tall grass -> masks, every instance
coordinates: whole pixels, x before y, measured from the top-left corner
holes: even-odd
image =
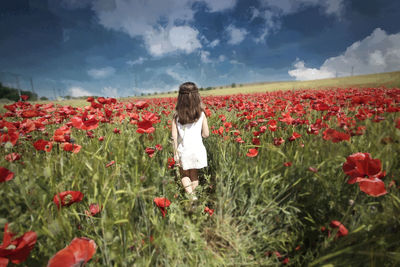
[[[13,232],[20,233],[30,230],[37,232],[38,241],[25,264],[29,266],[45,266],[50,257],[64,247],[75,237],[84,236],[94,240],[99,248],[88,266],[270,266],[279,265],[286,256],[292,266],[319,266],[330,263],[334,266],[374,266],[378,264],[393,266],[400,264],[400,195],[398,187],[391,187],[387,195],[377,198],[369,196],[359,190],[358,186],[346,184],[347,178],[341,169],[346,157],[356,152],[370,152],[373,158],[380,158],[387,173],[385,180],[386,188],[392,179],[399,181],[400,160],[397,155],[400,150],[400,131],[394,127],[395,113],[384,113],[385,120],[378,123],[367,120],[361,123],[367,127],[366,134],[359,136],[353,136],[349,142],[334,143],[306,133],[307,126],[290,126],[260,135],[261,146],[251,145],[252,132],[244,130],[246,122],[236,117],[236,113],[210,107],[214,113],[209,119],[209,125],[218,128],[223,125],[218,116],[223,113],[229,122],[237,125],[246,144],[236,143],[232,132],[224,134],[227,140],[214,133],[204,141],[208,154],[209,166],[200,172],[200,185],[197,190],[199,200],[194,206],[186,197],[176,169],[167,169],[167,158],[172,156],[172,146],[167,122],[172,116],[162,116],[152,137],[136,134],[136,127],[125,120],[121,123],[105,124],[94,130],[96,138],[88,138],[83,130],[72,129],[72,137],[82,148],[78,155],[66,152],[56,145],[50,153],[36,151],[29,140],[21,140],[19,145],[14,147],[6,146],[0,152],[0,164],[15,173],[15,179],[0,184],[0,228],[8,221]],[[52,201],[54,194],[67,190],[79,190],[85,194],[83,201],[58,210]],[[334,229],[330,237],[320,230],[322,226],[328,227],[330,220],[339,220],[350,230],[347,236],[336,239]],[[164,219],[152,199],[161,196],[170,199],[172,203]],[[295,130],[303,137],[277,147],[272,145],[274,137],[288,138]],[[84,214],[91,203],[97,203],[103,208],[99,215],[91,217]],[[10,163],[3,158],[12,151],[22,154],[22,162]],[[158,143],[164,147],[151,158],[144,152],[146,147],[154,147]],[[259,154],[253,158],[245,156],[250,147],[258,147]],[[42,132],[31,132],[32,140],[44,138]],[[50,136],[59,125],[47,125],[46,130]],[[202,211],[206,206],[215,210],[212,217]],[[314,119],[322,115],[314,111],[308,115]],[[385,144],[380,141],[389,136],[392,142]],[[163,107],[153,106],[155,112],[160,112]],[[107,168],[106,164],[113,160],[117,163]],[[326,121],[330,126],[335,127],[336,121]],[[121,130],[121,134],[112,133],[115,127]],[[288,168],[282,164],[290,161],[293,165]],[[315,167],[319,172],[311,172],[308,167]],[[98,136],[106,136],[103,142],[98,141]],[[278,258],[274,252],[279,252],[282,256]]]

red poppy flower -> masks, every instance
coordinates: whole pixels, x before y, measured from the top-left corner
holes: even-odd
[[[76,154],[77,153],[80,151],[81,147],[80,145],[68,143],[64,143],[63,146],[63,150],[66,151],[72,152]]]
[[[1,129],[1,126],[0,129],[0,143],[5,143],[9,142],[14,146],[15,146],[19,138],[19,134],[18,131],[10,129],[7,129],[7,127],[5,127]],[[4,129],[6,128],[6,130]]]
[[[148,155],[150,158],[154,156],[155,149],[147,147],[145,150],[145,151]]]
[[[115,164],[115,161],[109,161],[111,162],[107,163],[105,167],[107,168]]]
[[[3,243],[0,245],[0,266],[6,266],[9,260],[10,261],[15,264],[19,264],[26,260],[30,252],[33,248],[35,244],[37,239],[37,235],[35,232],[31,231],[25,233],[20,237],[12,240],[14,234],[8,231],[8,223],[6,223],[4,228]],[[3,263],[6,265],[1,265]]]
[[[165,217],[166,213],[167,213],[166,208],[170,206],[171,202],[166,198],[154,198],[154,202],[159,208],[161,212],[163,217]]]
[[[155,147],[157,150],[161,151],[163,148],[161,144],[156,144]]]
[[[301,136],[302,135],[296,132],[293,132],[292,136],[288,138],[290,139],[287,140],[291,141],[295,141],[293,140],[300,138]]]
[[[39,139],[41,140],[38,140],[33,144],[36,150],[40,151],[44,151],[49,152],[52,150],[52,142],[50,142],[45,140]]]
[[[36,110],[25,110],[21,113],[21,117],[24,118],[29,118],[41,116],[41,114]]]
[[[260,145],[260,139],[258,138],[253,138],[252,141],[253,145]]]
[[[26,134],[27,133],[29,133],[35,130],[36,128],[35,124],[32,120],[28,119],[25,119],[20,125],[19,130]]]
[[[65,125],[55,130],[53,137],[53,140],[56,142],[69,142],[70,140],[70,138],[71,128]]]
[[[245,142],[241,137],[237,137],[235,140],[236,142],[241,143],[245,143]]]
[[[380,179],[376,178],[357,178],[356,181],[359,185],[360,190],[367,194],[371,196],[378,197],[384,195],[388,193],[386,190],[384,182]]]
[[[338,221],[334,220],[332,220],[330,224],[331,227],[334,228],[339,228],[337,233],[336,235],[337,239],[339,237],[346,236],[348,234],[348,230],[347,229],[343,224]]]
[[[147,134],[151,133],[155,131],[155,128],[153,127],[153,123],[155,123],[156,119],[154,114],[152,113],[148,113],[153,115],[154,116],[148,115],[142,115],[142,121],[138,121],[137,124],[138,128],[136,132],[139,133],[147,133]]]
[[[104,136],[101,136],[97,139],[100,141],[104,141]]]
[[[279,146],[285,142],[285,140],[281,137],[279,138],[274,138],[274,144],[275,146]]]
[[[345,140],[348,141],[350,140],[350,135],[342,132],[339,132],[333,129],[329,128],[323,132],[323,139],[326,140],[330,140],[334,143],[337,143]]]
[[[92,258],[96,251],[97,246],[93,240],[83,237],[79,238],[74,238],[70,244],[65,248],[59,251],[52,257],[48,263],[47,267],[71,266],[82,266],[86,263]]]
[[[286,162],[285,161],[284,166],[288,167],[292,166],[292,162]]]
[[[121,132],[121,130],[117,128],[114,128],[113,132],[116,134],[120,134]]]
[[[58,208],[59,208],[62,206],[69,206],[74,203],[79,202],[83,199],[84,196],[82,192],[78,191],[65,191],[54,195],[53,200],[53,201]]]
[[[14,178],[14,173],[3,167],[0,167],[0,182],[3,182],[11,180]]]
[[[149,104],[145,101],[140,100],[135,103],[135,107],[138,109],[143,109],[149,106]]]
[[[89,209],[89,211],[86,210],[85,213],[87,216],[94,216],[100,212],[101,210],[100,206],[98,205],[100,204],[90,204]]]
[[[315,168],[310,166],[308,169],[308,170],[312,172],[316,173],[319,171]]]
[[[73,126],[76,128],[84,130],[92,130],[97,128],[99,124],[99,121],[93,116],[81,116],[83,117],[77,116],[75,116],[70,119],[70,120]],[[94,103],[96,102],[91,102]]]
[[[175,161],[174,158],[171,157],[167,159],[168,165],[168,169],[172,169],[175,165]]]
[[[90,130],[86,132],[86,136],[89,138],[94,138],[95,136],[94,137],[94,132]]]
[[[256,148],[252,148],[250,149],[249,149],[247,154],[245,154],[249,157],[256,157],[258,154],[258,150]]]
[[[14,153],[7,154],[5,157],[6,160],[10,162],[13,162],[17,160],[21,159],[21,155],[17,153],[13,152]]]
[[[21,95],[21,99],[24,101],[28,100],[29,98],[29,96],[27,95]]]
[[[211,209],[207,207],[205,207],[204,212],[210,214],[208,215],[212,216],[214,212],[214,209]]]
[[[287,256],[282,262],[282,264],[286,265],[287,264],[288,264],[290,260],[289,259]]]
[[[213,114],[212,113],[211,111],[207,106],[204,111],[206,116],[209,117]]]
[[[381,161],[378,159],[372,159],[370,153],[364,153],[358,152],[347,157],[346,161],[343,165],[342,168],[345,173],[346,174],[351,177],[346,183],[353,184],[356,182],[356,178],[360,177],[361,178],[365,178],[366,176],[371,177],[378,175],[380,175],[381,169]]]
[[[138,133],[142,134],[144,133],[149,134],[154,132],[155,130],[155,128],[153,127],[149,127],[147,128],[139,128],[135,131]],[[139,123],[138,124],[139,126]]]

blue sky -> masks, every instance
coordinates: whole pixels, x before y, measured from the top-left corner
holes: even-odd
[[[35,90],[40,96],[52,97],[62,95],[100,95],[113,97],[130,96],[136,94],[177,90],[180,82],[193,81],[202,87],[265,81],[318,79],[339,76],[400,70],[400,4],[397,0],[191,0],[16,0],[0,2],[0,82],[14,86],[16,79],[11,73],[18,74],[21,88],[30,89],[30,77],[32,77]]]

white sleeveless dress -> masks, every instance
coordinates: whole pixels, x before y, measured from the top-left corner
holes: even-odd
[[[205,115],[202,111],[200,118],[196,122],[185,124],[183,125],[179,123],[179,118],[177,119],[178,139],[178,146],[177,151],[181,162],[180,163],[183,170],[194,169],[200,169],[207,166],[207,157],[206,150],[202,141],[201,131],[202,129],[202,125]]]

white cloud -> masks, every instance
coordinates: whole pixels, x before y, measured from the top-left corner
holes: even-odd
[[[109,97],[117,97],[119,96],[118,91],[118,89],[110,86],[106,87],[104,87],[101,91],[104,96]]]
[[[210,63],[213,61],[208,57],[210,56],[210,52],[206,51],[200,51],[200,57],[202,62],[205,63]]]
[[[213,48],[219,44],[221,42],[217,39],[214,40],[208,45]]]
[[[248,32],[244,29],[236,28],[235,26],[231,25],[229,25],[226,30],[229,35],[229,38],[228,43],[234,45],[238,44],[243,41]]]
[[[335,73],[333,73],[329,70],[325,68],[318,69],[314,68],[306,68],[305,65],[304,61],[297,61],[294,65],[295,69],[293,70],[288,71],[289,75],[296,78],[296,80],[308,80],[319,79],[330,78],[334,77]]]
[[[173,47],[174,47],[187,53],[189,53],[200,47],[202,46],[197,38],[198,34],[197,30],[188,26],[180,26],[176,27],[172,27],[169,32],[169,39]]]
[[[126,62],[127,64],[132,66],[135,65],[139,65],[144,63],[145,60],[146,62],[146,58],[142,57],[137,58],[139,59],[134,60],[130,60]]]
[[[174,79],[179,82],[182,83],[182,82],[191,81],[191,76],[180,64],[176,64],[173,68],[169,68],[165,70],[166,73]]]
[[[389,35],[381,29],[377,28],[368,36],[364,39],[356,42],[349,46],[344,53],[338,56],[327,59],[319,69],[306,68],[303,61],[299,61],[294,65],[295,69],[289,71],[289,75],[296,78],[296,80],[318,79],[322,78],[338,76],[348,76],[353,73],[355,75],[395,71],[400,70],[400,33]]]
[[[175,21],[186,22],[193,19],[194,12],[191,8],[192,1],[186,0],[165,0],[161,1],[157,0],[112,0],[115,4],[110,8],[109,6],[105,7],[105,3],[111,2],[108,0],[96,0],[92,7],[96,13],[100,24],[107,28],[125,32],[133,37],[142,36],[147,32],[158,26],[160,19],[164,19],[168,25],[173,25]]]
[[[188,26],[175,26],[168,29],[160,28],[157,30],[151,30],[145,33],[145,42],[150,53],[154,56],[161,56],[165,54],[173,52],[178,51],[184,52],[188,54],[201,47],[201,43],[198,39],[198,31],[195,29]]]
[[[69,94],[73,97],[92,96],[91,95],[93,94],[88,91],[80,87],[74,86],[75,87],[70,87],[68,90]]]
[[[110,76],[114,74],[115,73],[115,69],[112,67],[106,67],[102,68],[96,69],[91,69],[87,71],[88,75],[92,77],[92,78],[99,79],[105,78]]]
[[[204,2],[208,7],[210,12],[218,12],[233,8],[236,4],[236,0],[164,0],[67,0],[61,0],[64,7],[71,9],[78,8],[82,8],[90,6],[97,16],[98,23],[108,29],[124,32],[133,38],[142,37],[150,54],[154,56],[161,56],[171,52],[179,52],[190,53],[202,46],[198,37],[198,31],[188,26],[183,26],[193,21],[196,10],[191,8],[197,2]]]

